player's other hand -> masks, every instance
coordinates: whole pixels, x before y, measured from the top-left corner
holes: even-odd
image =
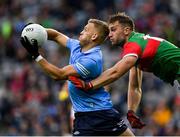
[[[127,118],[128,120],[131,125],[132,128],[141,129],[145,126],[145,123],[137,116],[136,115],[134,112],[135,111],[129,110],[128,109]]]
[[[91,82],[85,82],[82,80],[78,78],[73,76],[69,76],[68,78],[75,86],[75,87],[80,89],[86,91],[93,89],[93,86]]]
[[[34,60],[35,59],[39,56],[38,45],[37,40],[33,40],[31,43],[26,36],[23,37],[21,37],[20,41],[22,45],[27,51],[31,56]]]

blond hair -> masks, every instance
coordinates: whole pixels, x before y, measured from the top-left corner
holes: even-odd
[[[98,31],[99,35],[98,36],[98,42],[99,44],[103,43],[106,39],[109,33],[109,31],[108,24],[106,22],[96,19],[90,19],[89,18],[88,23],[93,23],[95,27]]]

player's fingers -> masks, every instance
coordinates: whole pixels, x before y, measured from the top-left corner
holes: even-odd
[[[70,81],[74,84],[79,84],[81,82],[74,80],[70,79]]]
[[[134,125],[131,127],[141,129],[145,126],[145,123],[138,121],[140,122],[136,122],[132,124]]]
[[[139,119],[137,120],[141,119],[137,116],[135,115],[132,115],[131,118],[135,119]]]
[[[70,80],[74,82],[76,83],[76,82],[80,83],[78,80],[74,79]]]
[[[27,37],[25,36],[24,35],[24,39],[27,44],[29,41]]]
[[[82,84],[76,81],[73,82],[71,81],[75,86],[75,87],[80,88],[82,88]]]
[[[20,41],[24,48],[28,49],[28,45],[27,45],[24,37],[22,37],[21,36]]]
[[[72,82],[74,82],[74,77],[73,76],[69,76],[68,79]]]
[[[76,77],[74,76],[70,76],[67,78],[72,79],[76,79]]]
[[[37,46],[37,40],[36,39],[32,39],[32,45]]]
[[[73,84],[77,85],[81,85],[83,84],[79,81],[74,80],[70,80]]]
[[[25,47],[27,51],[31,53],[32,49],[32,47],[30,46],[32,46],[29,41],[27,37],[25,35],[22,42],[24,43],[22,43],[24,47]]]
[[[24,36],[24,40],[25,38],[26,45],[31,46],[32,46],[32,45],[26,36]]]
[[[21,36],[20,41],[23,46],[25,43],[25,41],[23,37],[22,38]]]
[[[81,84],[77,83],[73,83],[76,87],[79,86],[77,87],[82,87]]]

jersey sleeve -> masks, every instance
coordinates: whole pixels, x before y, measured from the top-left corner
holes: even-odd
[[[74,49],[79,46],[79,41],[78,40],[69,38],[67,41],[67,48],[68,48],[72,51]]]
[[[142,52],[141,48],[137,43],[133,42],[129,42],[125,44],[123,48],[123,51],[121,55],[122,58],[129,56],[134,56],[138,58],[141,56]]]
[[[73,66],[78,73],[82,78],[87,79],[89,77],[93,77],[95,75],[97,66],[96,66],[97,64],[95,60],[88,58],[84,58],[82,59],[81,59],[77,62],[74,64],[73,65]]]

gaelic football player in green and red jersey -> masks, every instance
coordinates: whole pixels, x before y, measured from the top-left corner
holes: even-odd
[[[109,36],[110,40],[113,45],[121,45],[123,49],[122,55],[122,59],[118,62],[111,68],[105,71],[97,78],[87,83],[79,79],[75,78],[70,78],[71,81],[78,87],[85,90],[95,89],[106,85],[113,82],[118,79],[131,69],[131,68],[135,66],[143,71],[151,72],[165,82],[169,83],[173,85],[175,79],[180,83],[180,49],[171,43],[163,39],[156,37],[152,37],[148,35],[141,33],[135,32],[135,26],[133,21],[130,17],[123,13],[118,13],[111,16],[109,20],[109,29],[110,31]],[[131,119],[128,119],[131,124],[136,122]],[[131,94],[128,93],[128,98],[131,98]],[[132,113],[127,113],[131,116]]]

